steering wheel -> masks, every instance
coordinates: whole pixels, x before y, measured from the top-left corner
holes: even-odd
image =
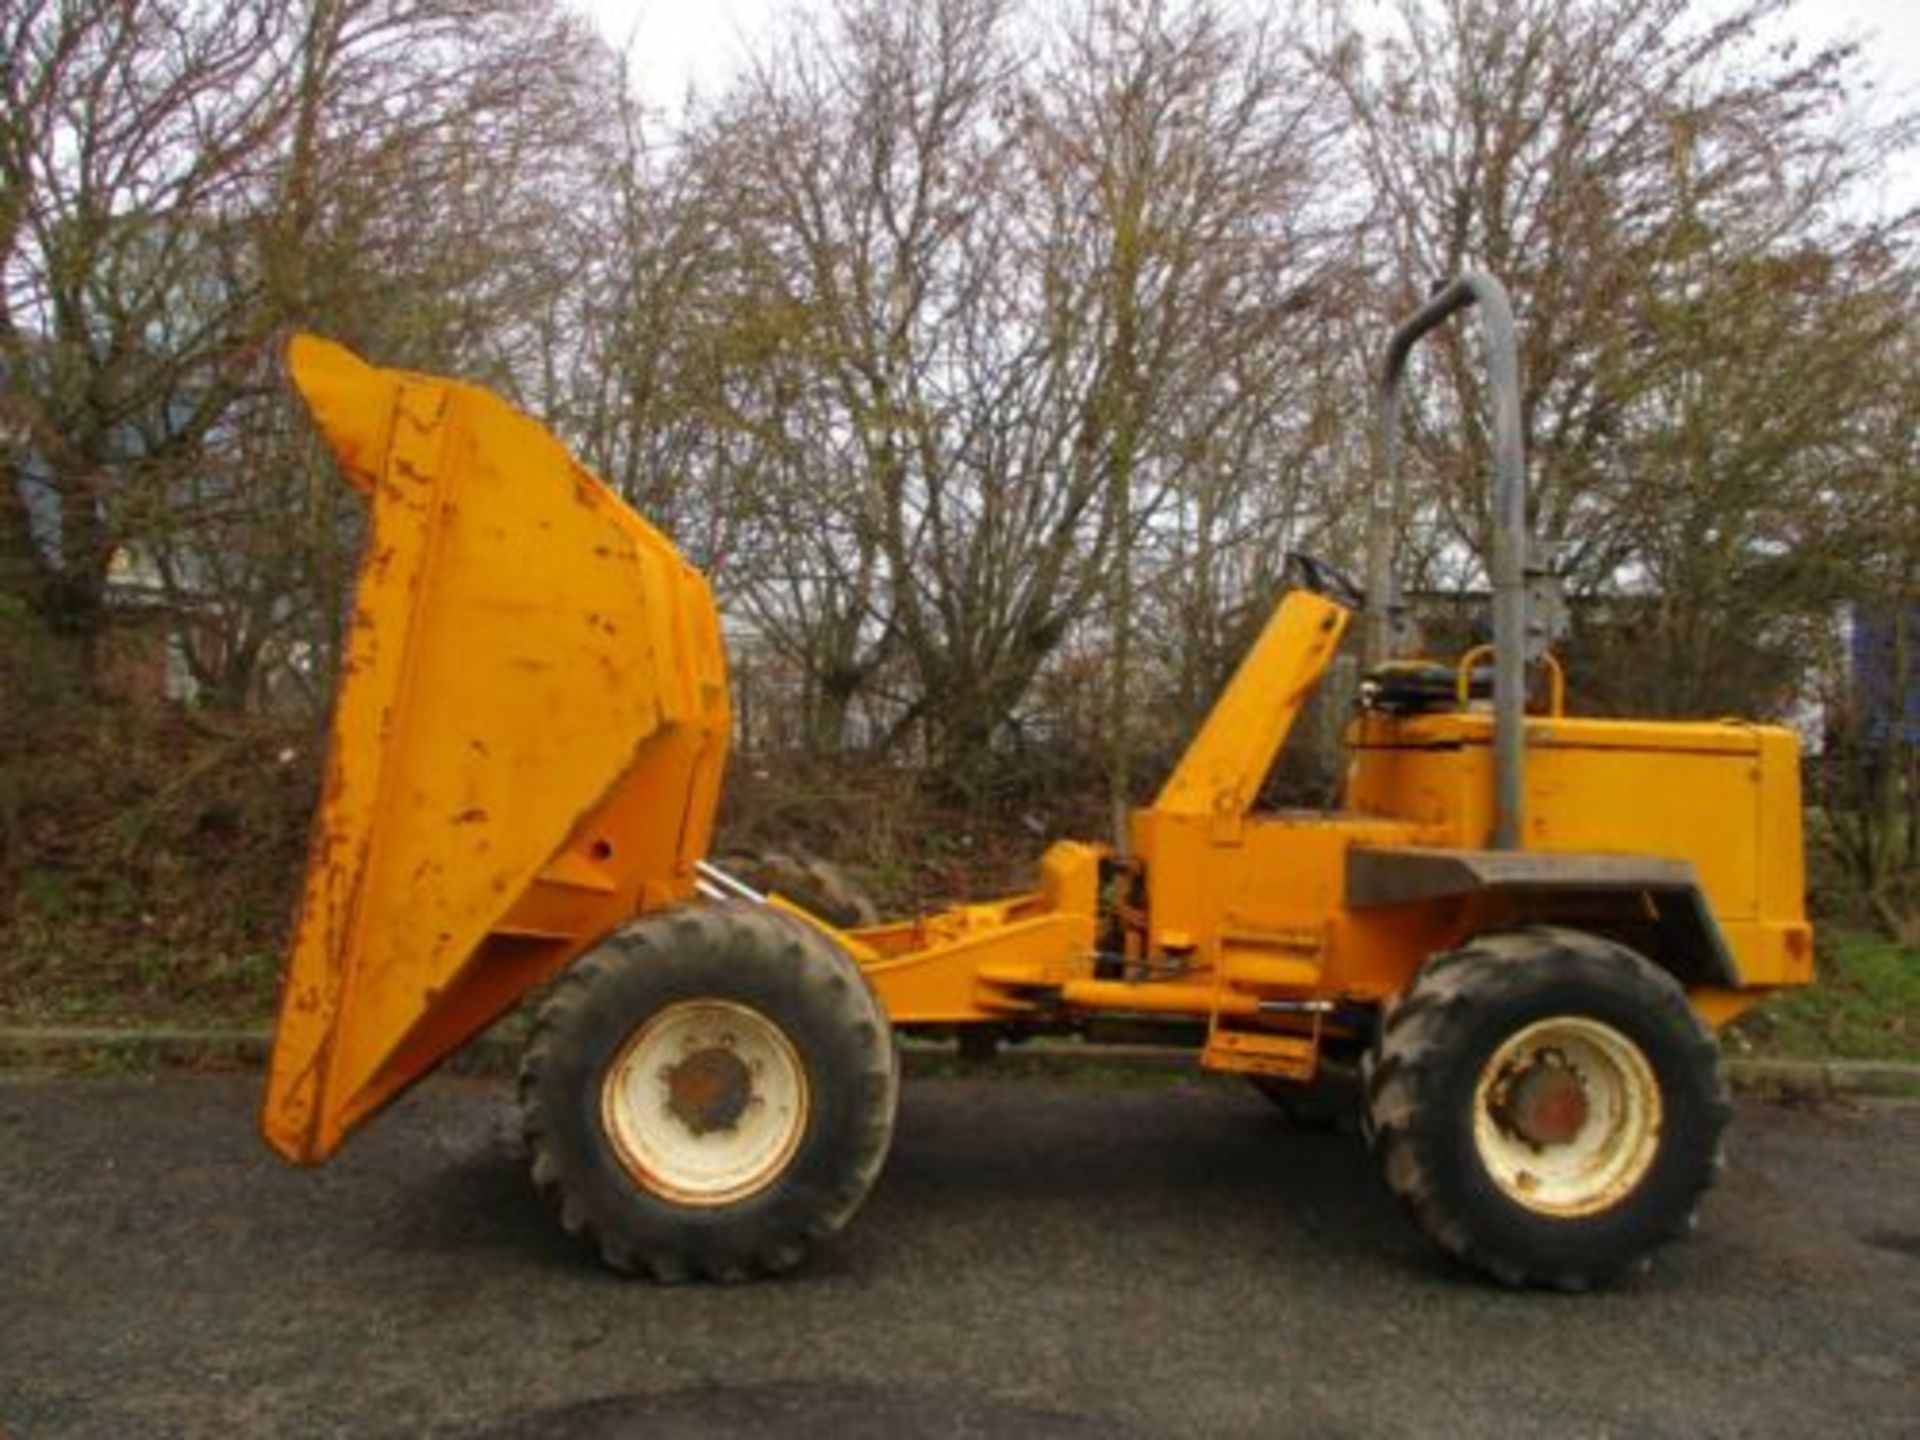
[[[1298,574],[1300,587],[1356,610],[1365,608],[1366,592],[1350,575],[1326,561],[1302,551],[1287,551],[1284,574]]]

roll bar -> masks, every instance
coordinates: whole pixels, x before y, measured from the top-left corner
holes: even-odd
[[[1393,566],[1394,527],[1403,505],[1398,460],[1401,389],[1408,360],[1415,343],[1457,312],[1478,303],[1487,341],[1494,406],[1495,484],[1491,570],[1493,623],[1495,792],[1493,849],[1518,848],[1523,832],[1523,793],[1525,677],[1528,624],[1526,488],[1518,353],[1511,301],[1503,284],[1485,272],[1467,271],[1443,286],[1395,330],[1386,348],[1377,401],[1379,443],[1385,483],[1375,489],[1368,517],[1368,605],[1365,628],[1366,663],[1370,668],[1390,658],[1395,626],[1403,610]]]

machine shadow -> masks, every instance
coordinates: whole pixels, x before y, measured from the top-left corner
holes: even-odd
[[[1319,1265],[1353,1276],[1481,1285],[1418,1236],[1385,1191],[1360,1137],[1294,1125],[1254,1094],[1218,1081],[1158,1081],[1146,1086],[937,1078],[907,1080],[888,1164],[860,1215],[797,1274],[774,1284],[884,1277],[890,1267],[1018,1265],[1038,1249],[1073,1256],[1090,1267],[1148,1252],[1172,1267]],[[501,1112],[485,1131],[454,1142],[404,1190],[390,1243],[410,1250],[612,1280],[561,1228],[530,1182],[525,1151]]]
[[[987,1264],[997,1263],[990,1232],[1023,1235],[1010,1264],[1039,1247],[1078,1254],[1094,1265],[1105,1251],[1206,1268],[1272,1264],[1277,1253],[1302,1262],[1454,1279],[1462,1273],[1415,1232],[1379,1182],[1372,1159],[1359,1136],[1292,1125],[1261,1098],[1226,1081],[1189,1081],[1126,1089],[1048,1085],[1010,1080],[908,1082],[889,1163],[855,1228],[889,1251],[951,1248],[955,1264],[984,1243]]]

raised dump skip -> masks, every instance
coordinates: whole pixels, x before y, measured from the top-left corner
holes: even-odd
[[[725,668],[715,609],[705,579],[540,426],[477,386],[369,366],[341,347],[304,335],[289,346],[288,368],[346,475],[371,501],[369,531],[347,632],[329,754],[271,1069],[262,1130],[276,1151],[301,1164],[323,1160],[355,1126],[625,917],[689,896],[709,838],[729,731]]]

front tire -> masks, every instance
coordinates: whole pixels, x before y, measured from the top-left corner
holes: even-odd
[[[518,1089],[534,1179],[568,1231],[595,1249],[609,1267],[670,1282],[693,1278],[731,1281],[788,1270],[852,1218],[877,1176],[890,1143],[898,1086],[888,1019],[855,964],[826,938],[797,921],[768,911],[713,907],[666,912],[620,930],[575,964],[540,1010],[523,1061]]]
[[[1452,1255],[1508,1284],[1580,1289],[1617,1277],[1662,1244],[1689,1233],[1699,1201],[1718,1175],[1722,1132],[1731,1114],[1714,1040],[1674,979],[1628,948],[1579,931],[1539,927],[1480,938],[1430,960],[1386,1019],[1367,1068],[1368,1129],[1387,1183],[1424,1231]]]

